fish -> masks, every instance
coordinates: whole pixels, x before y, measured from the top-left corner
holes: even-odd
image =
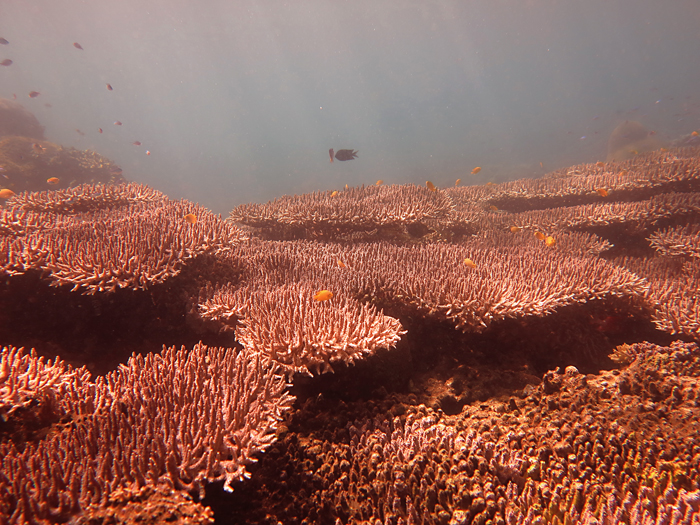
[[[10,59],[4,59],[4,60],[0,62],[0,65],[5,66],[9,66],[13,64],[13,61]]]
[[[596,188],[595,192],[596,191],[601,197],[607,197],[609,194],[608,190],[604,188]]]
[[[481,167],[477,166],[478,167],[474,167],[471,171],[471,174],[475,175],[475,174],[479,173],[482,169]]]
[[[474,261],[469,258],[465,258],[463,262],[465,266],[466,266],[473,269],[476,268],[476,263],[475,265]]]
[[[98,128],[98,132],[101,134],[103,133],[103,129],[102,128]]]
[[[514,233],[519,233],[522,229],[521,227],[515,226],[511,226],[510,229],[511,232]]]
[[[0,44],[5,45],[9,44],[9,41],[4,38],[0,37]]]
[[[378,180],[377,180],[375,184],[376,186],[380,186],[382,185],[384,181],[380,179]]]
[[[618,175],[618,176],[622,177],[626,176],[628,172],[626,171],[628,170],[621,170]]]
[[[109,172],[113,174],[119,175],[123,173],[123,169],[118,166],[112,166],[109,168]]]
[[[121,126],[122,126],[122,122],[117,120],[117,121],[114,122],[114,125]]]
[[[555,245],[556,244],[556,240],[551,236],[547,236],[544,241],[546,245],[546,246],[551,247]]]
[[[494,211],[498,211],[498,207],[494,205],[489,205],[489,210]]]
[[[335,154],[335,159],[342,161],[352,160],[358,156],[358,151],[350,149],[340,149]]]
[[[5,188],[0,190],[0,199],[8,199],[13,196],[16,195],[14,194],[16,193],[9,189]]]
[[[345,189],[346,190],[350,189],[349,188],[349,186],[346,182]]]
[[[83,136],[86,134],[79,129],[74,130],[80,135]]]
[[[333,297],[333,293],[328,290],[321,290],[317,292],[316,292],[314,296],[313,297],[314,300],[319,301],[325,301],[329,300]]]
[[[540,240],[544,241],[546,237],[545,236],[542,232],[536,231],[535,233],[534,231],[534,236],[539,240]]]
[[[693,131],[691,134],[691,136],[696,137],[700,135],[700,133],[697,131]]]
[[[599,167],[604,167],[605,165],[605,163],[601,161],[597,161],[599,162],[596,162],[596,166]]]
[[[33,149],[35,153],[40,154],[47,150],[47,149],[40,144],[38,143],[33,143],[32,145],[32,149]]]
[[[344,262],[339,259],[337,261],[337,265],[341,268],[345,268],[346,266]]]
[[[184,220],[189,224],[194,224],[197,222],[197,218],[194,214],[190,213],[184,216]]]
[[[427,189],[433,192],[436,192],[437,190],[436,186],[430,181],[426,181],[426,183]]]
[[[107,90],[112,91],[113,91],[113,88],[111,84],[107,83],[106,86]]]
[[[140,146],[143,144],[139,141],[135,141],[131,143],[133,144],[132,145],[136,146]]]
[[[147,156],[150,156],[151,154],[150,150],[146,150],[146,152],[145,152]]]
[[[28,93],[29,98],[35,98],[39,96],[40,94],[41,93],[36,91],[32,91]]]
[[[334,161],[334,149],[332,148],[329,149],[330,163],[333,163]]]
[[[456,178],[455,184],[455,188],[457,185],[458,187],[461,182],[461,179],[459,178],[457,180]]]
[[[334,190],[330,195],[330,197],[336,197],[334,196],[338,195],[338,190]]]
[[[74,41],[73,45],[76,49],[83,50],[83,48],[79,43],[75,42]]]
[[[50,177],[52,178],[48,178],[46,182],[49,184],[55,185],[59,183],[59,178],[57,177]]]

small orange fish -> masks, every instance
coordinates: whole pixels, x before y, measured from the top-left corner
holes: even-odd
[[[427,189],[433,192],[436,192],[437,190],[436,186],[430,181],[426,181],[426,183]]]
[[[483,168],[476,166],[478,167],[473,168],[471,172],[472,175],[479,173],[482,169]]]
[[[121,126],[122,126],[122,122],[120,121],[116,121],[115,120],[114,125]]]
[[[630,149],[630,153],[631,153],[635,155],[639,155],[639,151],[635,149],[631,150]]]
[[[497,206],[493,205],[490,205],[489,208],[489,210],[494,211],[498,211],[498,210]]]
[[[32,145],[32,149],[33,149],[35,153],[40,154],[42,153],[47,149],[38,143],[33,143]]]
[[[544,169],[543,168],[543,162],[541,161],[539,162],[540,168]]]
[[[551,247],[555,245],[556,244],[556,240],[552,236],[548,236],[545,238],[545,242],[546,246]]]
[[[475,265],[474,261],[469,258],[465,258],[463,262],[465,266],[466,266],[473,269],[476,268],[476,263]]]
[[[101,134],[103,133],[103,129],[102,128],[98,128],[98,132]]]
[[[536,231],[534,234],[535,237],[539,240],[543,241],[545,240],[545,236],[542,232]]]
[[[349,189],[349,185],[347,183],[345,186],[345,190],[348,190]]]
[[[341,268],[345,268],[346,266],[339,258],[337,261],[338,266]]]
[[[197,222],[197,218],[194,214],[190,213],[184,216],[184,220],[188,223],[190,224],[194,224]]]
[[[83,50],[83,48],[79,43],[75,42],[74,41],[73,45],[76,49]]]
[[[35,91],[31,91],[28,96],[30,97],[28,98],[35,98],[39,96],[40,94],[40,92]]]
[[[461,178],[457,178],[459,179],[456,179],[455,184],[455,188],[457,185],[458,187],[461,182]]]
[[[325,301],[329,300],[333,297],[333,293],[327,290],[319,290],[313,297],[313,299],[317,301]]]
[[[330,163],[333,163],[334,161],[334,149],[332,148],[329,149]]]
[[[146,150],[146,152],[145,152],[147,156],[150,156],[151,154],[150,150]]]
[[[132,145],[136,146],[140,146],[143,144],[139,141],[135,141],[131,143],[133,144]]]
[[[609,192],[604,188],[597,188],[595,191],[602,197],[607,197],[609,194]]]
[[[376,186],[380,186],[382,185],[384,181],[380,179],[381,180],[377,180],[376,185]]]
[[[511,232],[514,233],[518,233],[523,229],[517,226],[511,226],[510,229]]]
[[[661,152],[665,152],[668,150],[665,148],[661,147],[660,150]]]
[[[5,188],[0,190],[0,199],[7,199],[15,195],[15,194],[16,193],[9,189]]]
[[[599,162],[596,162],[596,166],[599,167],[604,167],[605,165],[605,163],[601,161],[597,161]]]
[[[59,178],[57,177],[52,177],[47,179],[47,183],[50,184],[55,185],[59,183]]]
[[[13,61],[10,59],[6,59],[1,62],[0,63],[1,66],[9,66],[13,64]]]
[[[335,190],[331,193],[330,197],[333,197],[337,196],[339,192],[336,190]]]
[[[113,91],[113,88],[111,84],[107,83],[106,86],[107,90],[112,91]]]
[[[628,172],[626,171],[628,170],[621,170],[618,175],[618,176],[622,176],[622,177],[626,176]]]

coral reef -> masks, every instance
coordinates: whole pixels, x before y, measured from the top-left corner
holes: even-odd
[[[105,506],[118,489],[135,491],[151,485],[202,493],[204,482],[223,480],[228,488],[233,481],[247,477],[246,466],[256,461],[255,454],[267,448],[273,441],[276,426],[295,398],[286,393],[286,381],[262,355],[197,345],[191,350],[168,348],[159,355],[133,356],[126,365],[93,383],[80,380],[71,386],[74,392],[64,410],[68,421],[39,443],[16,444],[12,441],[0,443],[0,514],[13,522],[31,522],[43,520],[63,520],[90,505]],[[22,375],[20,359],[8,362],[8,380]],[[41,367],[35,356],[30,354],[31,367]]]
[[[700,414],[699,282],[700,150],[685,148],[637,155],[628,161],[579,165],[533,180],[444,189],[394,185],[285,197],[267,204],[239,206],[227,222],[191,202],[171,200],[153,189],[137,185],[90,185],[15,195],[0,215],[0,329],[5,343],[0,369],[0,522],[141,523],[151,521],[252,524],[569,524],[696,523],[700,517],[700,443],[695,432]],[[17,341],[37,351],[16,350]]]

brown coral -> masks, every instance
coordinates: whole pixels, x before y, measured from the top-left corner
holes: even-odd
[[[91,150],[77,150],[73,148],[66,148],[50,142],[26,137],[14,136],[0,137],[0,163],[3,167],[3,186],[12,190],[16,193],[23,191],[37,191],[53,188],[67,188],[85,184],[112,184],[124,182],[121,169],[108,159]]]
[[[446,416],[421,406],[405,408],[406,413],[392,418],[382,414],[352,421],[340,430],[336,422],[352,413],[346,404],[317,415],[310,401],[294,417],[300,434],[290,434],[277,447],[274,465],[265,457],[261,465],[263,472],[283,466],[284,477],[270,475],[260,493],[272,496],[263,503],[269,519],[348,524],[375,523],[485,523],[530,524],[659,523],[673,516],[677,523],[694,523],[700,514],[700,442],[694,432],[700,413],[700,351],[695,344],[679,342],[665,348],[646,343],[633,345],[627,350],[633,361],[623,372],[584,376],[574,368],[546,373],[541,386],[527,388],[521,399],[467,406],[458,416]],[[326,422],[323,427],[306,430],[304,422],[310,419]],[[283,485],[296,487],[294,493],[284,492]],[[369,402],[364,409],[371,413]]]

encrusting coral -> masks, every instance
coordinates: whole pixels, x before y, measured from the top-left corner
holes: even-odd
[[[527,388],[519,398],[470,406],[454,417],[420,406],[407,406],[399,399],[385,400],[399,416],[387,418],[386,411],[365,401],[318,413],[312,401],[295,411],[290,431],[299,426],[299,432],[288,434],[261,463],[256,491],[267,496],[263,503],[268,521],[348,524],[383,523],[445,524],[450,523],[552,524],[695,523],[700,515],[700,442],[693,428],[698,424],[700,400],[700,350],[696,344],[678,342],[666,348],[645,343],[626,346],[615,352],[626,361],[624,370],[584,376],[573,367],[546,373],[540,386]],[[267,469],[281,469],[286,476],[267,476]],[[312,417],[318,424],[307,432],[304,422]],[[364,411],[370,413],[363,419],[352,419]]]

